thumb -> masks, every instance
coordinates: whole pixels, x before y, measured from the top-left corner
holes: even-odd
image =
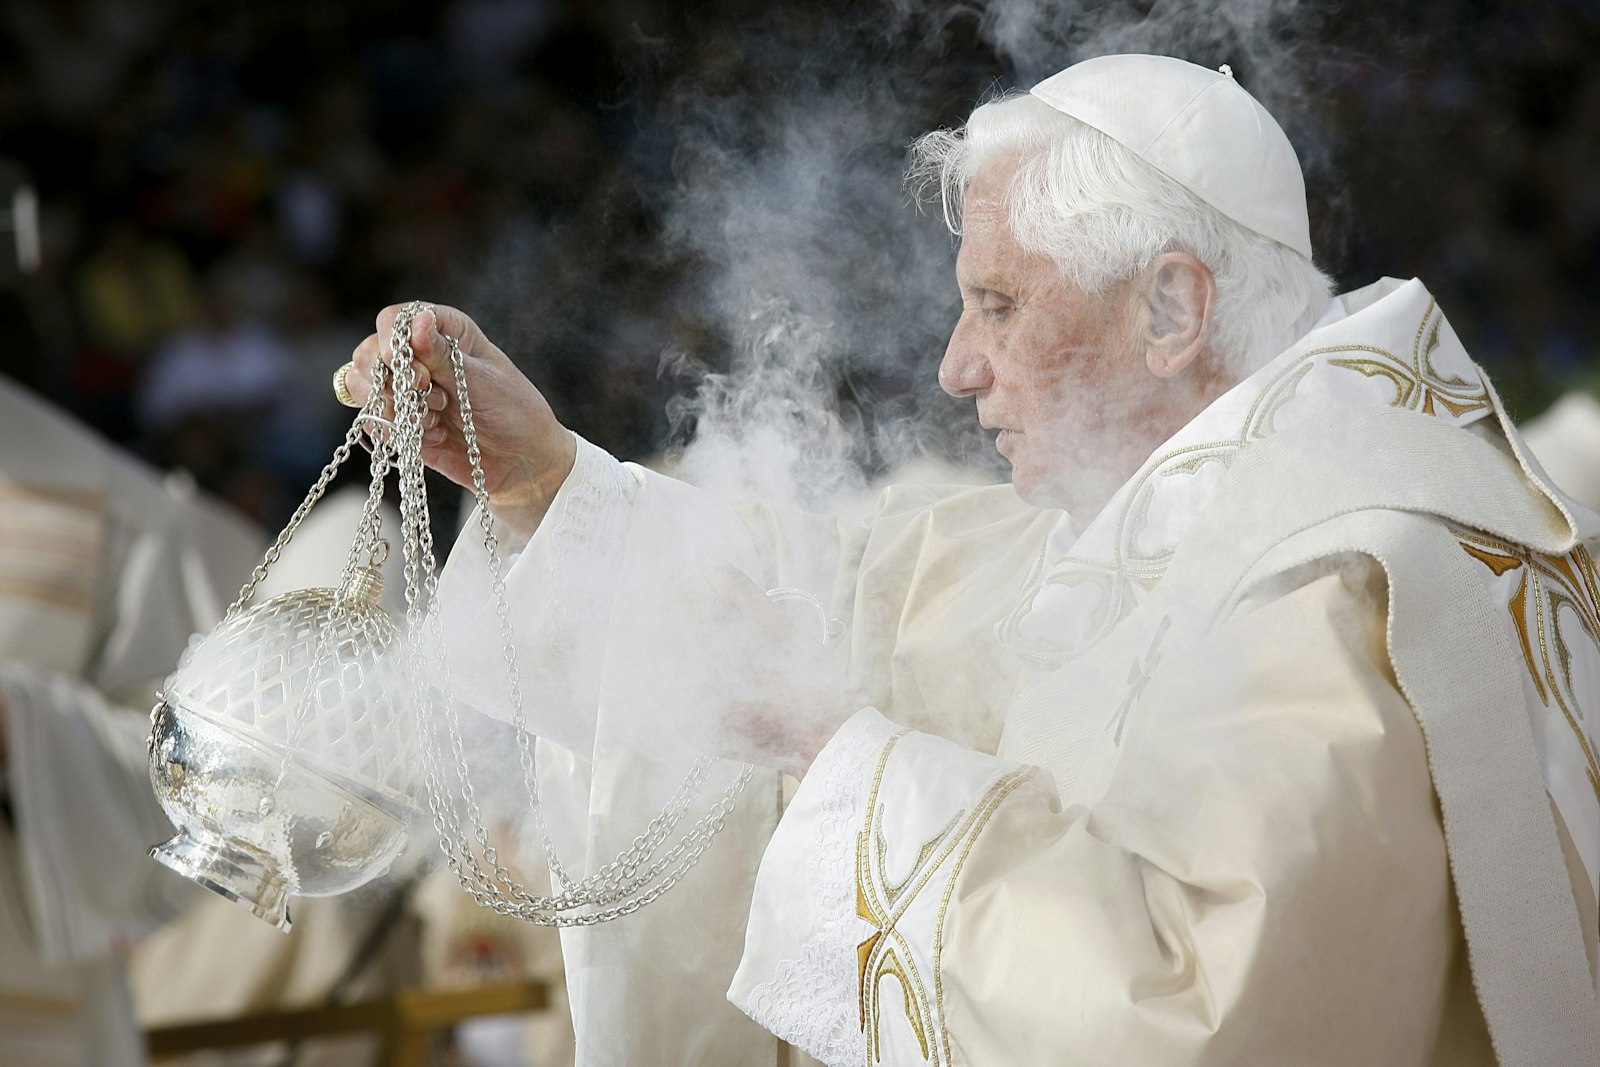
[[[435,305],[430,317],[431,329],[454,338],[468,354],[483,355],[488,342],[473,319],[458,309],[447,305]]]

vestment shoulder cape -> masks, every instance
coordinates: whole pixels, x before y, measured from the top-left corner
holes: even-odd
[[[709,1062],[777,1062],[771,1046],[693,1003],[739,958],[728,997],[763,1027],[827,1063],[1159,1062],[1165,1064],[1581,1062],[1595,1053],[1594,971],[1600,796],[1591,716],[1600,705],[1600,599],[1586,548],[1597,520],[1556,491],[1522,450],[1493,393],[1420,283],[1386,281],[1345,297],[1323,324],[1172,437],[1084,529],[991,490],[907,504],[902,495],[866,528],[833,527],[770,509],[734,508],[586,450],[552,517],[512,570],[524,641],[549,673],[547,735],[569,747],[550,767],[565,777],[570,853],[602,862],[660,800],[632,770],[663,762],[669,730],[635,712],[690,718],[648,687],[665,575],[728,560],[764,584],[811,587],[850,625],[849,666],[874,701],[833,737],[779,820],[773,789],[746,806],[739,836],[712,849],[718,862],[638,919],[567,941],[582,1062],[688,1062],[681,1050],[733,1050]],[[464,633],[483,594],[471,550],[450,562]],[[743,953],[723,947],[749,900]],[[671,925],[689,916],[691,954]],[[740,876],[761,855],[753,891]]]

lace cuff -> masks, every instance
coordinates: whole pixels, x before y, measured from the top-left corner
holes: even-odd
[[[641,483],[632,465],[622,464],[608,453],[574,433],[577,449],[574,468],[553,500],[545,522],[529,544],[531,548],[543,538],[547,540],[550,591],[547,603],[552,625],[551,647],[559,656],[573,652],[577,633],[584,624],[583,615],[585,599],[574,595],[573,578],[581,568],[599,568],[593,573],[606,574],[614,571],[624,548],[632,500]]]
[[[758,875],[744,957],[728,997],[761,1026],[827,1064],[861,1064],[867,1048],[859,1017],[857,946],[872,930],[855,912],[856,839],[864,818],[875,767],[886,747],[901,731],[870,707],[857,713],[837,732],[817,758],[768,847]]]
[[[532,728],[537,733],[583,753],[592,749],[600,664],[607,635],[614,577],[622,561],[640,482],[636,472],[576,435],[577,460],[533,537],[504,560],[503,579]],[[440,599],[452,681],[458,698],[489,716],[509,721],[512,713],[506,688],[501,624],[495,604],[495,577],[483,543],[476,511],[461,534],[440,579]]]
[[[942,1067],[952,1063],[953,1040],[945,1028],[941,988],[943,931],[948,901],[972,844],[1007,797],[1031,779],[1033,770],[929,734],[898,730],[874,710],[866,709],[852,718],[824,750],[778,826],[758,872],[743,961],[728,996],[762,1026],[831,1066],[923,1061]],[[881,995],[887,977],[897,978],[900,994]]]

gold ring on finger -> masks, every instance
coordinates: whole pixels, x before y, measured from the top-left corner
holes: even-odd
[[[353,408],[359,408],[363,406],[349,391],[347,383],[347,377],[354,368],[354,362],[346,362],[335,371],[333,377],[333,390],[338,401],[345,406]]]

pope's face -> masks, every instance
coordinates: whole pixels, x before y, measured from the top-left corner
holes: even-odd
[[[1012,167],[1002,161],[980,169],[964,201],[962,242],[956,268],[963,308],[938,372],[942,388],[954,397],[974,397],[981,425],[998,433],[996,448],[1011,462],[1013,482],[1021,497],[1039,507],[1064,507],[1084,519],[1099,508],[1163,438],[1175,429],[1161,380],[1149,371],[1137,341],[1140,303],[1134,280],[1118,283],[1099,293],[1088,293],[1070,283],[1052,260],[1025,250],[1014,241],[1001,197]]]

